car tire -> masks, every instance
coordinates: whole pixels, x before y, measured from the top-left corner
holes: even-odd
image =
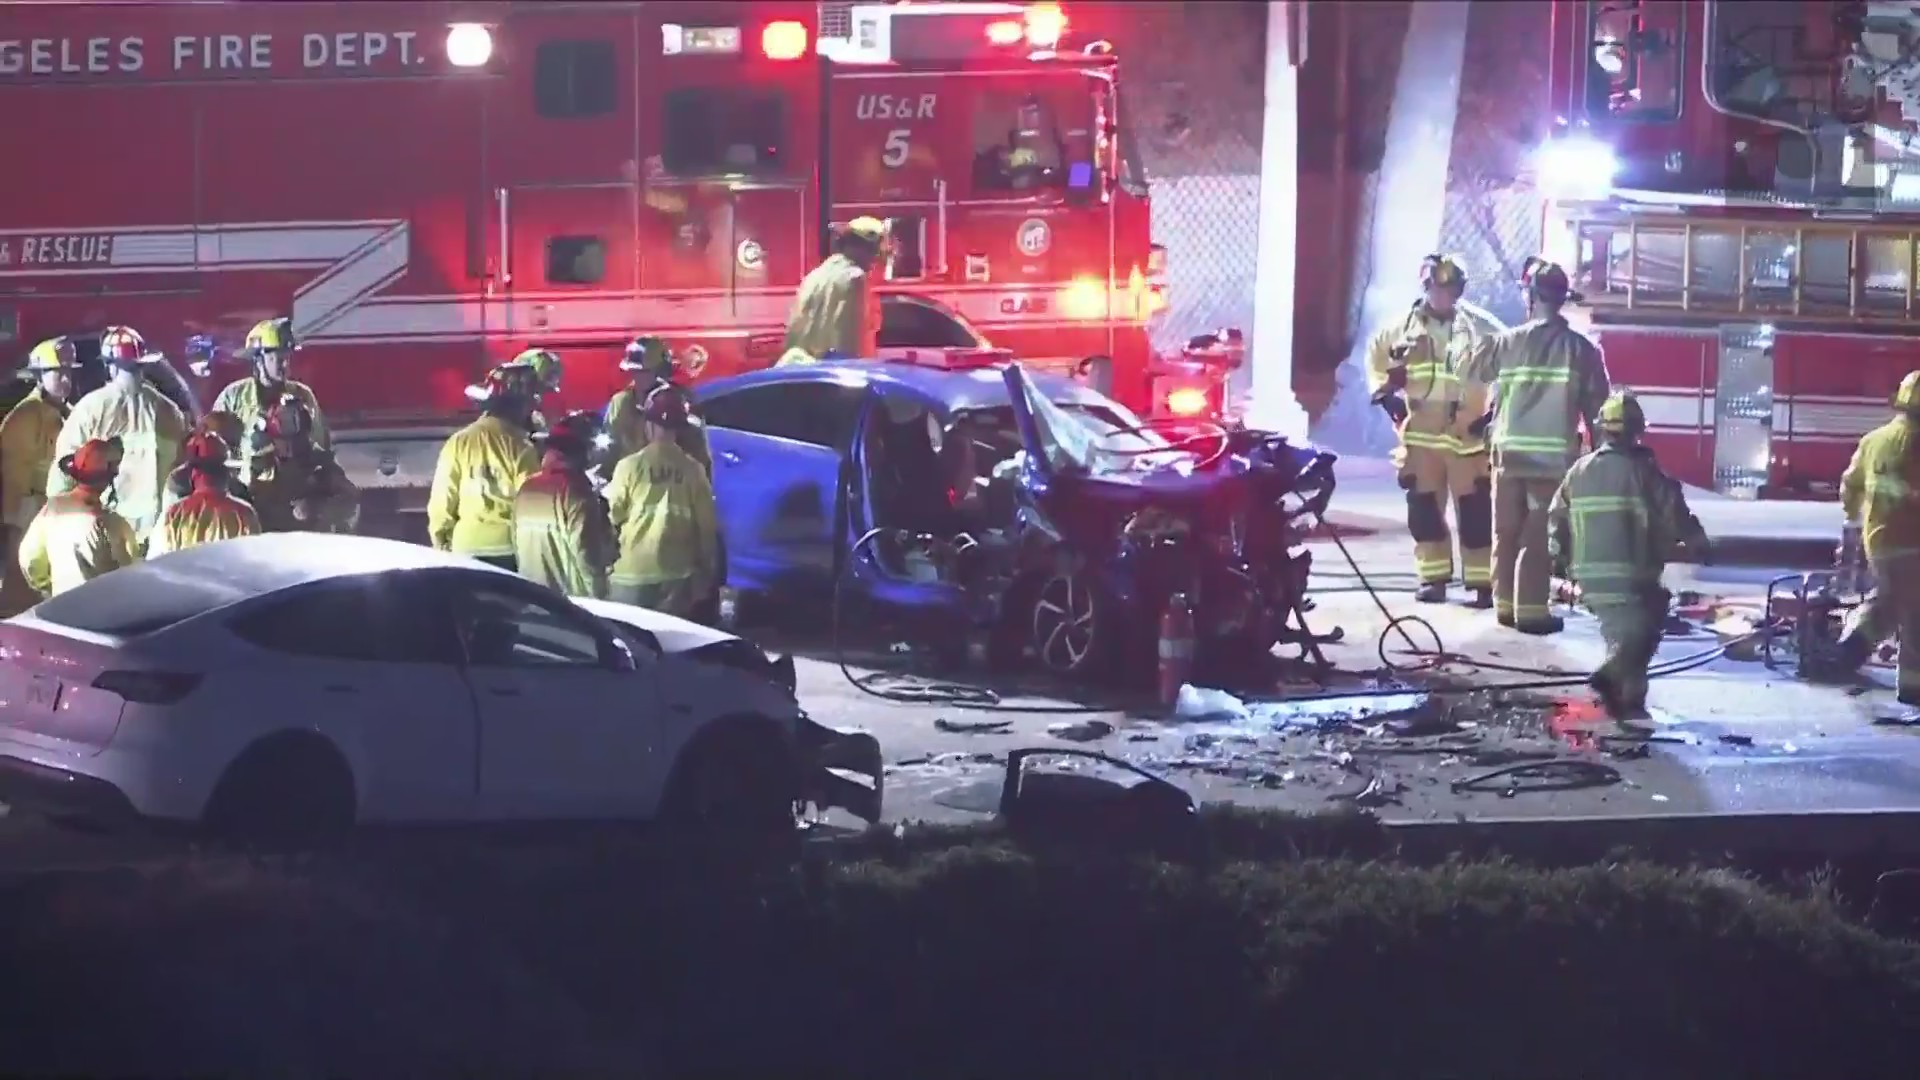
[[[311,843],[342,835],[354,825],[357,809],[352,772],[333,745],[320,737],[302,733],[270,737],[249,747],[225,771],[209,800],[202,824],[224,840]]]
[[[1083,574],[1062,569],[1044,577],[1028,595],[1026,625],[1029,649],[1039,666],[1053,675],[1078,678],[1097,674],[1112,651],[1110,639],[1114,633],[1105,595]]]
[[[801,795],[790,744],[771,721],[758,718],[734,718],[719,721],[696,737],[676,761],[661,807],[660,819],[672,828],[712,837],[746,840],[792,836],[795,824],[794,809]]]

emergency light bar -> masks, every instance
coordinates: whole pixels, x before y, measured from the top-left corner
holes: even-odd
[[[845,39],[820,39],[819,54],[840,63],[878,63],[916,61],[951,61],[1005,56],[1011,51],[1046,53],[1057,49],[1068,22],[1058,3],[933,2],[889,4],[857,4],[850,9],[850,32]]]
[[[993,348],[976,349],[964,348],[943,348],[939,349],[907,349],[887,357],[887,361],[940,370],[957,371],[984,369],[1012,361],[1013,355],[1010,350]]]

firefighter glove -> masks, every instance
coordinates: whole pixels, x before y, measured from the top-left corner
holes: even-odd
[[[1392,422],[1397,425],[1403,423],[1409,414],[1404,399],[1397,394],[1382,394],[1375,402],[1386,412]]]
[[[1406,368],[1402,365],[1396,365],[1388,369],[1385,382],[1385,389],[1396,391],[1407,387],[1408,379]],[[1411,346],[1404,344],[1394,346],[1390,354],[1395,361],[1403,361]]]
[[[1494,415],[1493,409],[1489,410],[1471,422],[1468,427],[1468,434],[1474,437],[1484,436],[1493,421]]]

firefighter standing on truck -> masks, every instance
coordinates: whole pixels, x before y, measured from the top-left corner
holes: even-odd
[[[1899,704],[1920,707],[1920,370],[1904,376],[1891,403],[1897,414],[1885,424],[1863,436],[1840,482],[1847,531],[1859,535],[1843,538],[1843,549],[1864,549],[1876,586],[1851,617],[1840,644],[1850,666],[1859,667],[1877,644],[1896,632],[1900,639],[1897,683]]]
[[[292,394],[301,400],[312,417],[312,441],[322,450],[331,450],[330,433],[315,395],[309,386],[291,378],[293,357],[299,346],[292,333],[290,318],[260,321],[248,333],[242,352],[252,365],[252,374],[227,385],[215,399],[210,411],[231,413],[238,417],[243,431],[253,431],[271,409],[286,395]],[[244,484],[251,476],[251,461],[242,456],[240,478]],[[229,446],[238,447],[238,441],[229,440]]]
[[[270,532],[351,532],[358,519],[359,497],[357,489],[329,451],[317,446],[313,438],[313,417],[302,397],[288,392],[255,428],[253,452],[255,464],[250,490],[263,530]]]
[[[631,385],[617,392],[606,407],[605,432],[610,442],[611,456],[615,462],[644,448],[646,441],[646,422],[643,412],[644,404],[655,389],[665,385],[684,388],[678,378],[677,358],[661,338],[649,335],[636,338],[627,347],[619,367],[631,377]],[[712,460],[704,423],[696,410],[690,413],[688,424],[676,433],[677,444],[711,476]]]
[[[530,580],[570,596],[604,599],[608,597],[608,573],[617,552],[607,504],[595,490],[586,470],[599,426],[592,414],[575,411],[535,438],[544,444],[540,469],[520,487],[514,504],[513,523],[518,572]]]
[[[833,252],[802,281],[792,309],[779,365],[816,361],[831,356],[871,359],[876,353],[880,319],[879,301],[871,280],[874,266],[882,257],[889,239],[889,223],[873,217],[859,217],[848,223],[834,239]]]
[[[229,463],[230,448],[220,435],[204,428],[190,437],[185,448],[186,468],[192,472],[192,490],[186,497],[171,503],[149,542],[148,557],[222,540],[259,534],[263,529],[253,505],[234,496],[229,487],[235,482]]]
[[[0,422],[0,507],[4,512],[5,550],[4,585],[0,587],[0,617],[9,617],[31,605],[31,592],[20,573],[17,553],[20,540],[46,500],[47,474],[54,460],[54,446],[69,410],[73,372],[79,367],[71,341],[63,337],[40,342],[31,352],[22,375],[34,382],[33,388]]]
[[[1687,506],[1681,486],[1661,470],[1652,451],[1639,443],[1646,423],[1640,404],[1629,392],[1612,393],[1599,410],[1598,423],[1604,444],[1575,463],[1559,487],[1548,510],[1553,564],[1580,587],[1583,604],[1596,616],[1607,647],[1607,659],[1588,681],[1611,718],[1624,725],[1647,716],[1648,670],[1661,638],[1671,597],[1661,583],[1666,564],[1683,544],[1697,556],[1706,554],[1707,537]]]
[[[124,326],[111,326],[101,335],[100,354],[109,371],[109,382],[81,398],[68,416],[56,441],[55,456],[63,461],[90,440],[120,439],[119,474],[112,486],[113,510],[131,526],[142,544],[158,521],[164,483],[189,432],[189,422],[179,407],[146,378],[147,366],[162,359],[135,330]],[[47,489],[49,496],[72,490],[76,481],[57,465],[49,471]]]
[[[684,390],[669,386],[656,388],[644,406],[648,445],[618,462],[608,489],[609,510],[619,539],[619,555],[610,575],[610,598],[685,618],[696,618],[717,588],[720,553],[714,497],[706,472],[677,443],[676,434],[689,421],[690,409]]]
[[[1462,577],[1478,608],[1491,607],[1492,504],[1490,470],[1485,440],[1486,389],[1460,381],[1456,371],[1476,340],[1472,322],[1456,307],[1468,280],[1455,258],[1437,253],[1422,260],[1420,275],[1424,296],[1407,314],[1392,321],[1372,338],[1368,355],[1369,385],[1375,399],[1396,423],[1400,442],[1393,455],[1401,486],[1407,493],[1408,522],[1420,584],[1415,597],[1425,603],[1444,602],[1453,574],[1453,539],[1448,529],[1446,504],[1452,501],[1460,535]]]
[[[1611,389],[1599,347],[1569,325],[1560,312],[1567,302],[1581,302],[1562,267],[1530,256],[1520,282],[1529,301],[1530,321],[1478,341],[1459,373],[1465,382],[1494,389],[1492,440],[1494,544],[1494,605],[1499,623],[1530,634],[1550,634],[1562,630],[1562,620],[1550,611],[1552,563],[1549,547],[1548,510],[1562,480],[1580,453],[1579,426],[1584,423],[1594,444],[1598,446],[1597,416]]]
[[[85,440],[73,453],[62,456],[54,465],[69,481],[67,490],[51,495],[27,528],[18,555],[19,566],[29,585],[42,597],[57,595],[113,570],[140,560],[140,544],[130,523],[106,504],[113,486],[123,473],[123,450],[118,438]]]
[[[468,396],[481,402],[482,415],[447,439],[438,457],[427,506],[429,538],[434,548],[474,557],[511,571],[516,568],[513,510],[519,489],[540,468],[540,458],[530,438],[536,397],[534,384],[526,369],[505,365],[495,368],[479,387],[470,388]]]

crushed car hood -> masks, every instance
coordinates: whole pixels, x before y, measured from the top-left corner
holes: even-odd
[[[596,616],[647,631],[657,639],[663,652],[670,654],[679,654],[717,643],[739,639],[732,634],[650,609],[603,600],[574,598],[576,604]]]

